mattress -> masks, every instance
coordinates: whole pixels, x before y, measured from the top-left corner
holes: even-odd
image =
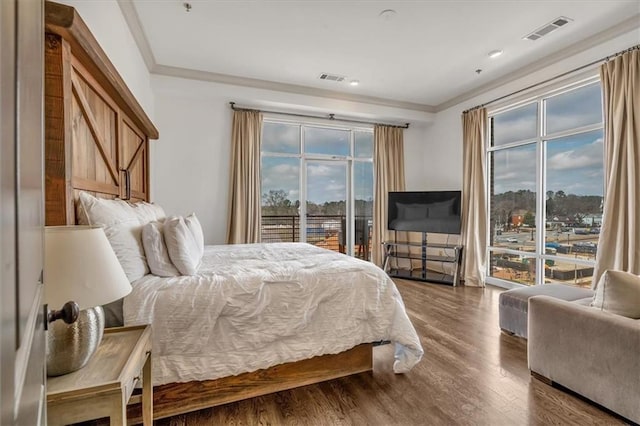
[[[148,275],[132,283],[132,292],[123,300],[124,325],[152,324],[154,385],[176,382],[214,379],[270,367],[274,365],[345,351],[359,344],[386,340],[395,343],[394,372],[405,373],[421,360],[423,352],[418,336],[406,313],[402,299],[393,281],[374,264],[304,243],[257,244],[206,246],[202,263],[196,275],[165,278]]]

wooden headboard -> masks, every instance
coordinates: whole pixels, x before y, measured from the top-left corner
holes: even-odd
[[[159,138],[158,131],[128,88],[84,22],[73,7],[45,1],[45,225],[60,225],[75,224],[75,200],[80,190],[88,191],[99,197],[118,198],[135,201],[149,200],[149,140]]]

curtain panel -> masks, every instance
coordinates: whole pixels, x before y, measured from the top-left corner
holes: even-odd
[[[231,244],[260,242],[261,216],[261,182],[260,177],[262,114],[257,111],[234,111],[232,127],[232,150],[230,168],[227,232],[227,243]]]
[[[605,165],[605,201],[592,284],[594,289],[605,270],[614,269],[640,274],[640,52],[637,48],[603,64],[600,69],[603,93]]]
[[[372,248],[372,262],[382,267],[383,257],[383,242],[390,239],[390,235],[387,229],[387,214],[388,192],[393,191],[405,191],[404,153],[403,142],[403,129],[391,126],[377,125],[374,128],[374,194],[373,217]]]
[[[462,276],[466,286],[485,287],[487,247],[487,210],[486,187],[486,150],[487,116],[486,108],[479,108],[462,114],[463,138],[463,179],[461,217],[461,239],[463,246]]]

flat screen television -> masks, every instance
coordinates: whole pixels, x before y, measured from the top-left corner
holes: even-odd
[[[420,192],[409,191],[405,192],[388,192],[388,230],[451,234],[459,234],[461,227],[461,191],[436,191]]]

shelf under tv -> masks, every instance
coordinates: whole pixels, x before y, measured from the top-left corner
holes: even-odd
[[[410,270],[408,269],[398,269],[390,268],[387,272],[390,277],[414,280],[443,284],[454,285],[455,277],[451,275],[444,273],[434,271],[417,269]]]
[[[446,284],[456,286],[459,282],[459,275],[462,252],[462,246],[457,244],[444,244],[440,243],[428,244],[426,233],[422,233],[422,242],[396,241],[388,241],[383,243],[384,251],[383,269],[392,277]],[[428,269],[428,262],[436,262],[441,264],[444,269],[444,264],[449,264],[452,268],[453,274]],[[400,267],[397,262],[401,259],[409,259],[409,267]],[[414,267],[412,260],[420,261],[419,267]],[[438,253],[433,253],[433,249],[437,249]]]

